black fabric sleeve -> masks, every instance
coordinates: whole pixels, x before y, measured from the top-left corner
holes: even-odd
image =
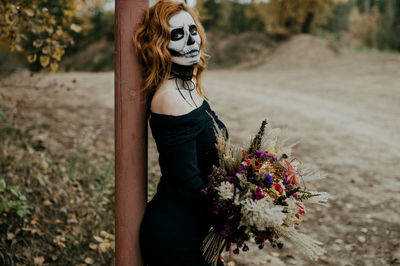
[[[176,141],[165,146],[164,161],[168,174],[169,178],[171,178],[177,194],[178,198],[184,202],[195,215],[199,218],[207,218],[211,212],[209,208],[211,207],[211,202],[209,198],[202,193],[202,189],[206,188],[206,184],[202,178],[200,169],[199,169],[197,161],[196,137],[193,133],[188,139],[188,135],[185,135],[185,141]]]

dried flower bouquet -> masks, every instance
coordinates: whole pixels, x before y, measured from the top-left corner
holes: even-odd
[[[326,177],[325,173],[306,167],[297,160],[290,157],[292,147],[298,143],[287,144],[288,138],[280,128],[271,129],[266,132],[267,126],[266,120],[263,121],[257,135],[252,138],[248,148],[244,148],[231,144],[224,130],[220,130],[214,119],[217,141],[216,145],[219,155],[219,167],[214,165],[212,173],[208,176],[209,184],[202,192],[212,199],[213,205],[214,224],[208,234],[203,241],[202,250],[209,264],[216,265],[219,255],[224,249],[229,250],[233,244],[237,244],[232,253],[239,254],[240,249],[245,252],[250,250],[246,242],[253,238],[261,250],[267,241],[274,247],[283,248],[282,238],[291,242],[295,249],[314,259],[324,252],[321,243],[300,232],[296,228],[302,220],[305,209],[304,203],[310,202],[325,205],[329,197],[329,193],[323,192],[311,191],[306,188],[306,182]]]

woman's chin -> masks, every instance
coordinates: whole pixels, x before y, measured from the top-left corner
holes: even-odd
[[[188,57],[189,58],[180,58],[175,60],[171,60],[175,63],[180,65],[189,66],[195,64],[197,64],[198,63],[200,59],[200,55],[197,56],[192,58]]]

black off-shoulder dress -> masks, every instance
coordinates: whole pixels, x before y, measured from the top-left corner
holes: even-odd
[[[211,226],[212,216],[211,202],[201,191],[206,185],[206,178],[211,172],[213,164],[219,165],[214,129],[213,116],[220,129],[225,128],[228,137],[228,132],[225,126],[212,109],[207,101],[203,100],[201,106],[184,115],[176,116],[155,113],[151,113],[151,117],[149,121],[152,133],[156,143],[159,154],[159,161],[161,172],[161,178],[157,186],[157,191],[154,197],[147,205],[140,229],[140,244],[145,265],[152,266],[204,266],[208,265],[202,255],[200,247],[203,239]],[[218,265],[225,265],[219,260]]]

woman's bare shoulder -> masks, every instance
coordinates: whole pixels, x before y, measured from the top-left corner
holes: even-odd
[[[153,113],[164,114],[168,115],[177,116],[182,115],[191,111],[192,110],[184,100],[175,87],[172,83],[167,82],[161,87],[160,87],[154,95],[152,99],[150,108]]]

